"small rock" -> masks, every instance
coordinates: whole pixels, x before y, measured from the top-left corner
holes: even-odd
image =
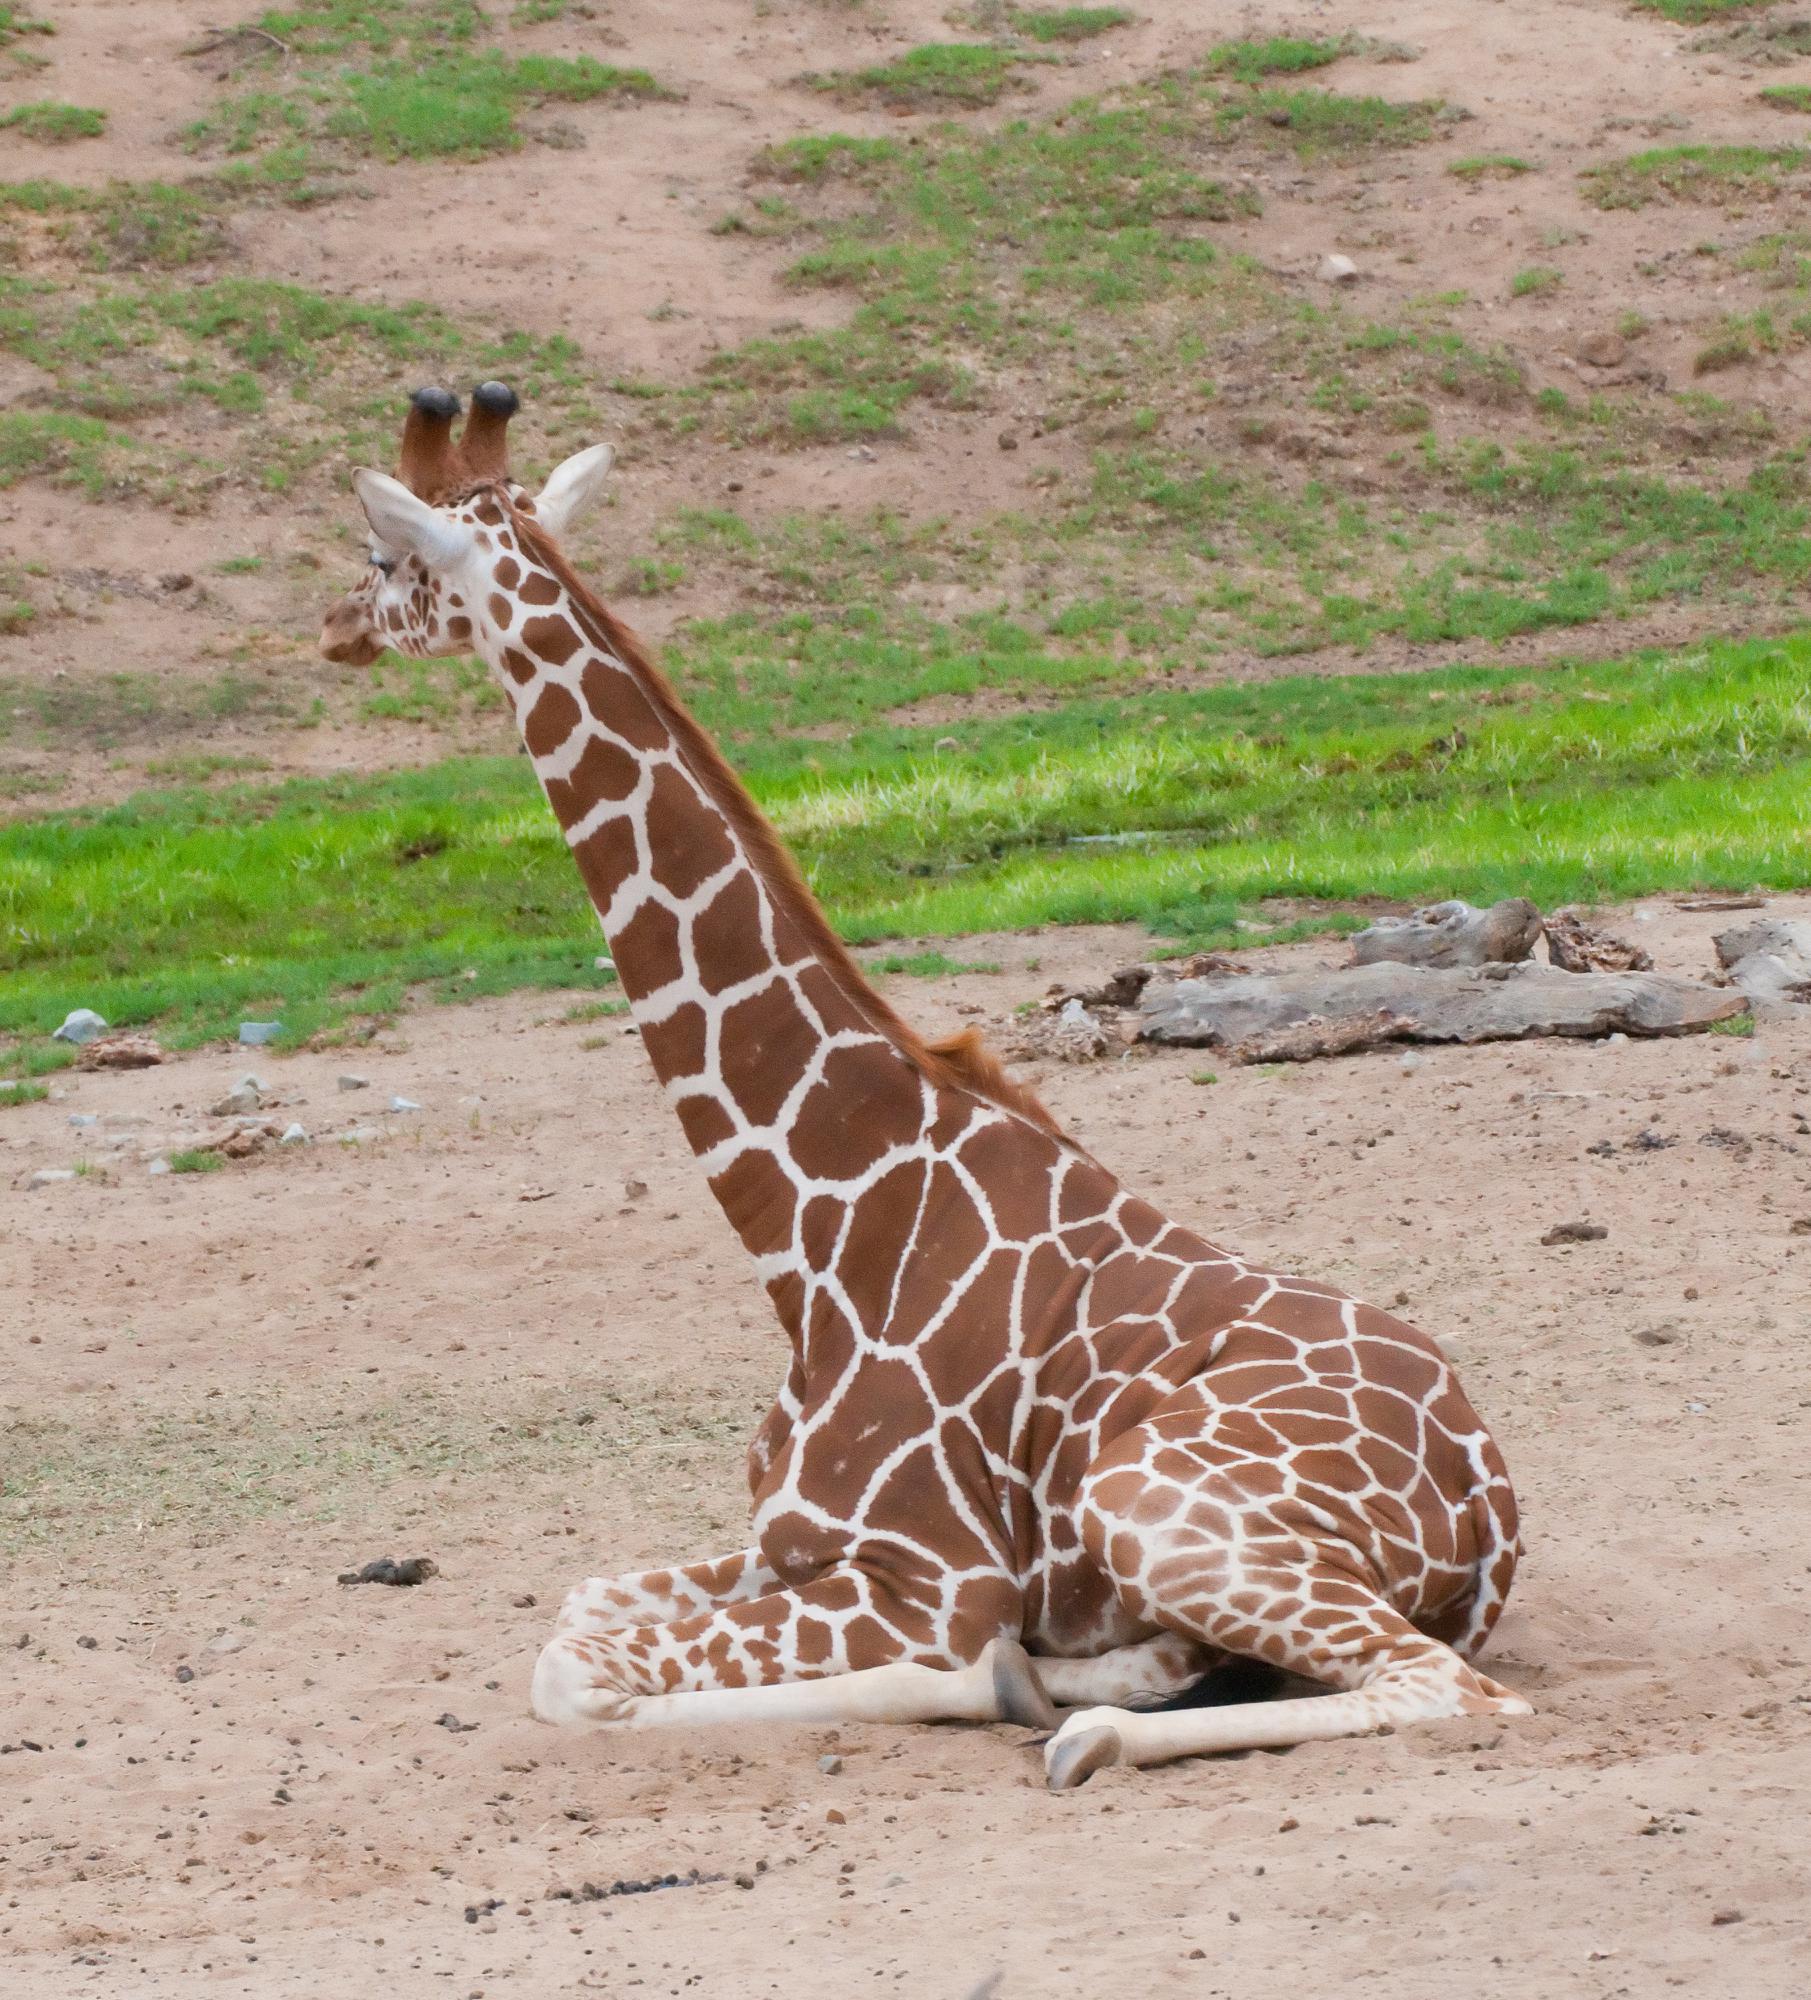
[[[177,1682],[185,1685],[191,1683],[195,1678],[194,1669],[186,1664],[177,1667],[174,1676]]]
[[[997,444],[999,450],[1004,453],[1013,452],[1018,449],[1019,441],[1016,433],[1008,430],[998,433]]]
[[[107,1029],[109,1023],[92,1009],[79,1008],[70,1012],[60,1027],[53,1032],[53,1038],[76,1046],[85,1045]]]
[[[634,1201],[645,1198],[649,1191],[647,1183],[639,1178],[631,1178],[624,1183],[624,1195],[627,1200]]]
[[[172,1170],[169,1161],[161,1156],[148,1162],[147,1173],[153,1176],[170,1174]]]
[[[878,456],[873,449],[864,445],[857,445],[850,448],[846,454],[848,458],[865,462],[874,462]]]
[[[438,1573],[437,1566],[431,1559],[422,1557],[399,1560],[387,1557],[368,1562],[359,1570],[340,1573],[337,1580],[343,1585],[374,1583],[403,1587],[420,1585]]]
[[[1713,1912],[1711,1921],[1714,1928],[1744,1922],[1744,1912],[1737,1908],[1721,1908]]]
[[[369,1088],[369,1080],[362,1076],[346,1072],[337,1078],[337,1086],[340,1092],[352,1092]]]
[[[213,1654],[224,1655],[239,1651],[247,1644],[249,1635],[242,1631],[225,1631],[206,1641],[206,1650]]]
[[[99,1642],[91,1636],[80,1636],[76,1642],[78,1647],[85,1650],[96,1650]]]
[[[209,1115],[218,1118],[244,1116],[258,1111],[262,1103],[262,1091],[256,1079],[248,1076],[242,1079],[209,1108]]]
[[[1701,1401],[1689,1400],[1683,1405],[1687,1412],[1693,1414],[1708,1414],[1708,1406]]]
[[[934,750],[941,752],[952,752],[959,751],[962,747],[960,740],[954,737],[946,736],[936,739],[933,746]]]
[[[80,1128],[86,1128],[96,1126],[99,1121],[97,1116],[93,1114],[73,1113],[68,1116],[67,1122],[71,1127]]]
[[[275,1042],[282,1032],[281,1021],[263,1022],[244,1021],[239,1025],[238,1040],[242,1045],[256,1047],[267,1046]]]
[[[594,969],[601,971],[614,971],[614,960],[608,955],[600,955],[594,956]]]
[[[401,1095],[393,1095],[387,1109],[393,1113],[412,1113],[421,1111],[423,1107],[419,1102]]]
[[[1358,267],[1350,258],[1338,253],[1328,253],[1321,260],[1317,268],[1317,277],[1324,283],[1341,285],[1354,283],[1359,275]]]
[[[1412,1074],[1425,1066],[1425,1058],[1412,1052],[1401,1057],[1398,1066],[1401,1072],[1405,1074]]]
[[[159,578],[161,587],[167,592],[176,593],[192,588],[195,580],[191,573],[180,571],[166,572]]]
[[[309,1143],[309,1134],[299,1122],[291,1122],[280,1135],[278,1143],[285,1146],[305,1145]]]
[[[357,1145],[374,1142],[382,1136],[378,1129],[368,1126],[358,1126],[349,1129],[340,1135],[342,1143]]]
[[[64,1182],[73,1181],[77,1176],[73,1169],[59,1168],[55,1169],[41,1169],[32,1173],[27,1182],[28,1189],[35,1189]]]
[[[1677,1343],[1681,1337],[1680,1330],[1669,1322],[1650,1327],[1639,1329],[1633,1335],[1634,1340],[1641,1345],[1657,1348]]]
[[[1610,330],[1603,330],[1585,335],[1577,344],[1575,351],[1577,359],[1593,367],[1608,369],[1621,366],[1627,357],[1628,343],[1622,335]]]
[[[827,1754],[819,1757],[818,1764],[819,1771],[826,1775],[837,1775],[843,1770],[843,1760],[839,1755]]]
[[[1575,1220],[1558,1224],[1549,1229],[1540,1240],[1544,1247],[1567,1244],[1601,1241],[1607,1238],[1608,1231],[1606,1226],[1585,1221]]]
[[[450,1712],[445,1712],[437,1719],[438,1725],[446,1729],[451,1733],[470,1733],[476,1731],[481,1725],[462,1722]]]
[[[1797,1236],[1811,1235],[1811,1217],[1801,1217],[1793,1220],[1790,1226],[1789,1233]]]

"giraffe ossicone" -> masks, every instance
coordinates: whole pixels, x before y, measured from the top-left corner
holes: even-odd
[[[1051,1785],[1065,1789],[1102,1766],[1345,1735],[1442,1715],[1526,1714],[1527,1704],[1471,1665],[1500,1614],[1519,1555],[1515,1501],[1498,1449],[1431,1338],[1336,1289],[1255,1268],[1124,1191],[971,1037],[925,1043],[866,982],[742,784],[647,654],[570,567],[559,541],[609,472],[605,447],[575,454],[532,496],[508,471],[509,389],[486,383],[455,442],[456,398],[419,391],[405,423],[399,475],[354,474],[374,542],[366,578],[327,615],[321,648],[334,661],[477,651],[497,676],[601,922],[649,1056],[715,1195],[753,1258],[790,1343],[785,1381],[750,1450],[753,1540],[727,1557],[576,1586],[537,1665],[530,1699],[547,1720],[637,1726],[790,1720],[1049,1720],[1053,1703],[1074,1708],[1044,1750]],[[1307,1699],[1197,1706],[1189,1689],[1227,1659],[1262,1661],[1335,1690]]]

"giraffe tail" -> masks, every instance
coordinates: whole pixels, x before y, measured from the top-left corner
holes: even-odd
[[[1139,1698],[1125,1703],[1126,1708],[1141,1713],[1165,1713],[1213,1707],[1239,1705],[1270,1699],[1282,1688],[1288,1677],[1283,1670],[1262,1660],[1229,1654],[1180,1690],[1168,1696]]]

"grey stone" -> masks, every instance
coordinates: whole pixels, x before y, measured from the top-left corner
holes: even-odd
[[[1718,933],[1713,941],[1718,959],[1734,985],[1759,1007],[1811,1002],[1811,921],[1763,918]]]
[[[1317,268],[1317,276],[1324,283],[1342,285],[1355,283],[1359,275],[1358,267],[1353,260],[1340,253],[1328,253],[1322,257]]]
[[[293,1122],[284,1129],[279,1138],[278,1143],[284,1146],[305,1145],[309,1143],[309,1135],[304,1127],[298,1122]]]
[[[827,1754],[819,1757],[818,1764],[819,1771],[826,1775],[837,1775],[843,1770],[843,1760],[839,1755]]]
[[[388,1108],[391,1113],[411,1113],[421,1111],[424,1107],[419,1103],[402,1095],[396,1095],[391,1098]]]
[[[1669,975],[1647,973],[1575,974],[1532,963],[1449,970],[1384,963],[1338,970],[1154,983],[1142,999],[1140,1039],[1180,1046],[1228,1046],[1246,1059],[1262,1059],[1266,1041],[1312,1022],[1340,1025],[1362,1017],[1372,1022],[1371,1042],[1477,1042],[1543,1036],[1598,1037],[1619,1031],[1645,1037],[1686,1032],[1748,1011],[1745,995]]]
[[[147,1173],[152,1176],[167,1175],[172,1171],[169,1161],[161,1156],[148,1162]]]
[[[262,1093],[255,1078],[244,1077],[210,1107],[209,1115],[216,1118],[243,1117],[259,1110],[262,1103]]]
[[[109,1023],[92,1009],[79,1008],[70,1012],[59,1028],[53,1032],[53,1039],[76,1045],[85,1045],[107,1029]]]
[[[95,1114],[73,1113],[68,1115],[67,1121],[70,1126],[78,1128],[94,1127],[100,1122]]]
[[[1542,931],[1541,913],[1530,901],[1509,898],[1482,910],[1457,899],[1418,909],[1406,918],[1382,918],[1351,939],[1354,965],[1390,962],[1433,967],[1449,967],[1518,962],[1528,959]]]
[[[282,1023],[277,1021],[269,1022],[244,1021],[240,1025],[237,1038],[242,1045],[256,1047],[269,1045],[275,1042],[282,1032]]]
[[[369,1079],[352,1073],[342,1073],[337,1080],[337,1086],[340,1092],[352,1092],[369,1088]]]
[[[74,1180],[77,1176],[73,1169],[61,1168],[37,1170],[30,1175],[26,1184],[29,1189],[36,1189]]]
[[[349,1129],[340,1135],[341,1142],[356,1145],[371,1143],[379,1139],[382,1135],[376,1128],[369,1126],[358,1126]]]

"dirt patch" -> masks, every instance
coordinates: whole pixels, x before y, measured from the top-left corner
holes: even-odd
[[[357,1057],[370,1089],[340,1092],[341,1053],[257,1059],[272,1094],[317,1140],[206,1176],[149,1177],[137,1163],[28,1193],[17,1183],[206,1104],[248,1066],[239,1051],[199,1052],[142,1072],[61,1075],[49,1100],[0,1113],[4,1373],[0,1739],[8,1992],[179,1995],[209,1977],[256,1996],[538,1990],[843,1996],[858,1984],[964,1995],[1001,1970],[1000,1994],[1249,1992],[1282,1975],[1338,1992],[1437,1990],[1455,1960],[1499,1962],[1494,1991],[1532,1996],[1725,1988],[1782,2000],[1799,1989],[1807,1944],[1799,1838],[1811,1761],[1804,1687],[1800,1332],[1811,1303],[1806,1066],[1811,1016],[1768,1016],[1753,1038],[1390,1053],[1199,1083],[1200,1058],[1149,1052],[1041,1078],[1056,1109],[1128,1182],[1240,1250],[1391,1302],[1449,1342],[1507,1451],[1527,1513],[1528,1559],[1491,1658],[1540,1713],[1507,1729],[1461,1724],[1100,1780],[1059,1801],[1019,1731],[844,1729],[734,1736],[562,1736],[525,1719],[526,1674],[563,1592],[579,1575],[734,1547],[746,1521],[740,1452],[779,1375],[780,1348],[754,1277],[703,1192],[634,1036],[617,1024],[556,1025],[557,1005],[527,997],[417,1014]],[[963,940],[952,951],[1003,970],[891,984],[898,1002],[934,1029],[1003,1016],[1055,980],[1088,981],[1146,944],[1124,931]],[[1609,917],[1670,970],[1704,972],[1726,915],[1655,904]],[[337,1583],[382,1552],[431,1557],[440,1574],[407,1591]],[[1313,942],[1262,954],[1275,967],[1344,955]],[[1543,1248],[1555,1225],[1584,1221],[1604,1237]],[[1036,1855],[1001,1899],[1001,1855]]]

